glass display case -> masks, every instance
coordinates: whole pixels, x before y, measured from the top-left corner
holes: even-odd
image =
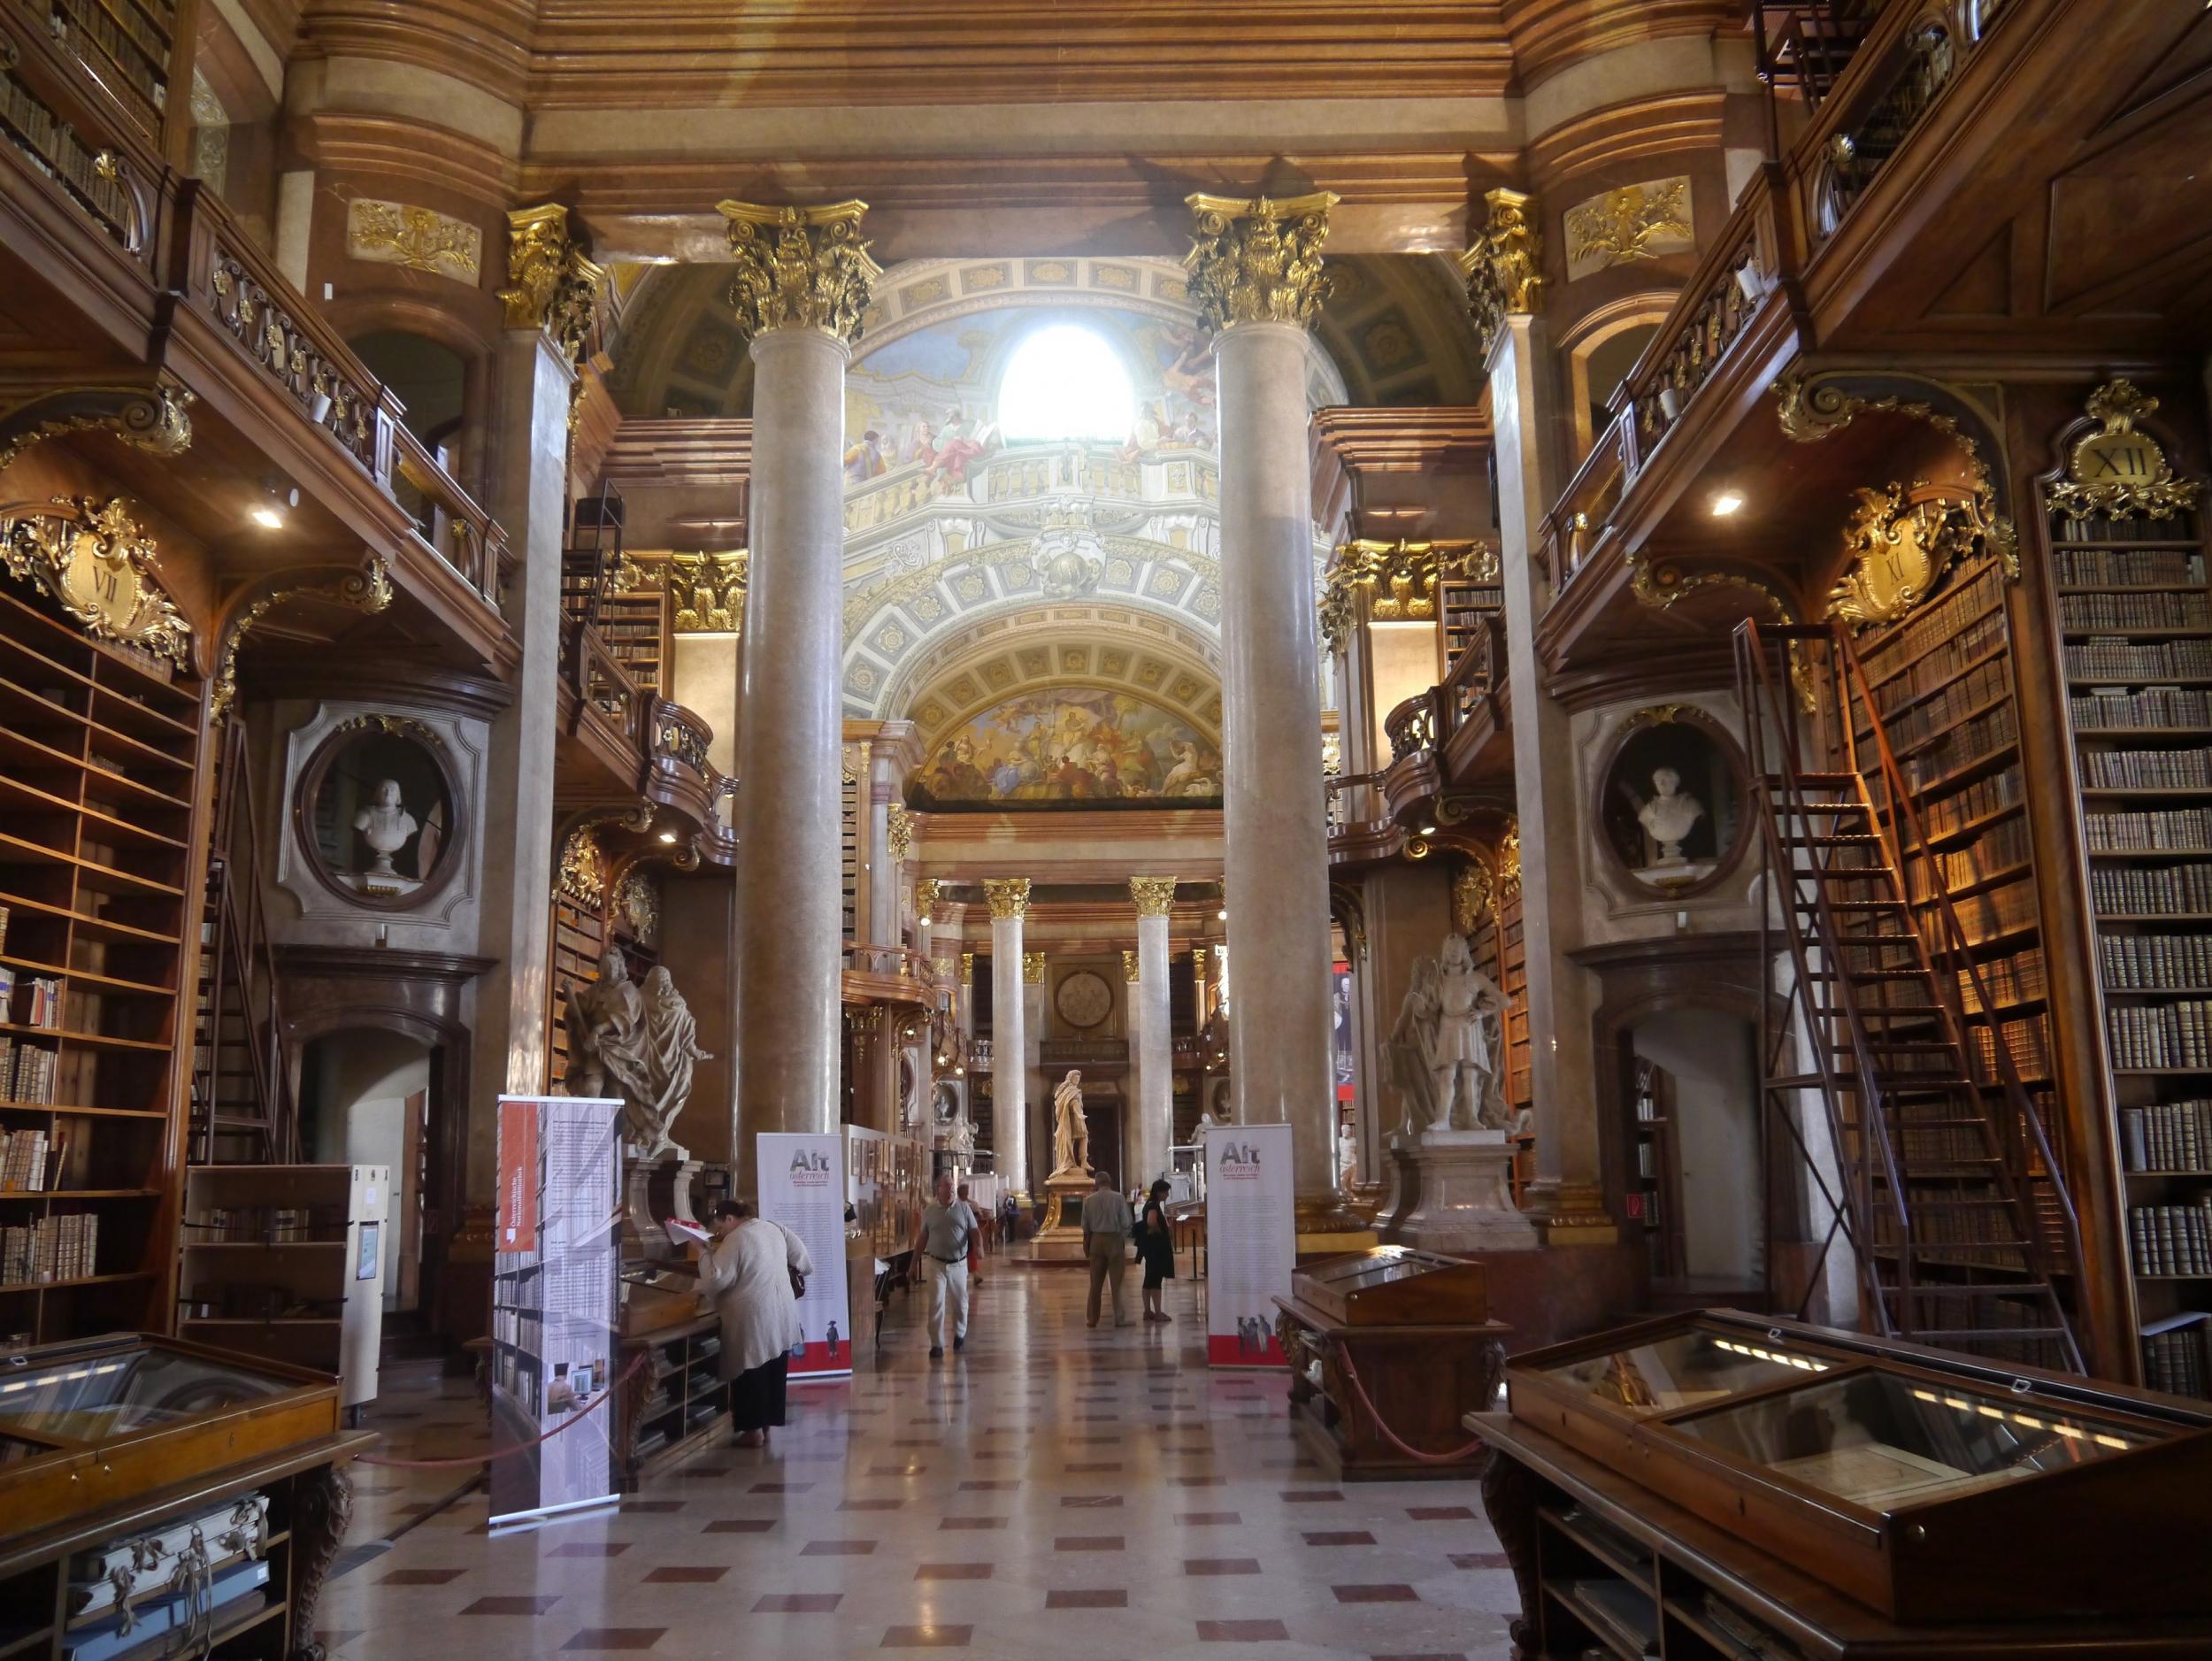
[[[1394,1245],[1386,1245],[1321,1261],[1294,1274],[1292,1297],[1333,1321],[1346,1326],[1478,1324],[1488,1320],[1486,1276],[1482,1264]]]
[[[2212,1616],[2212,1580],[2178,1568],[2175,1542],[2212,1540],[2212,1408],[2114,1386],[1761,1316],[1705,1311],[1517,1357],[1508,1372],[1510,1415],[1900,1622],[2084,1615],[2119,1605],[2147,1615]]]

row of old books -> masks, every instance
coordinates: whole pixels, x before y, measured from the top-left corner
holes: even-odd
[[[1977,944],[2036,922],[2039,916],[2035,886],[2032,877],[2025,877],[1955,901],[1955,910],[1970,943]]]
[[[2188,999],[2169,1004],[2116,1007],[2107,1011],[2113,1065],[2124,1069],[2212,1069],[2212,1000]]]
[[[2119,1110],[2118,1118],[2124,1167],[2131,1171],[2203,1171],[2212,1166],[2212,1099],[2197,1098],[2177,1103]]]
[[[2045,963],[2040,947],[2032,946],[1977,965],[1981,985],[1993,1005],[2000,1009],[2043,996],[2047,989]],[[1962,967],[1958,973],[1962,1008],[1967,1014],[1982,1012],[1972,973]]]
[[[2167,866],[2097,867],[2091,873],[2093,904],[2101,915],[2212,912],[2212,863],[2193,863]]]
[[[58,1173],[66,1148],[66,1136],[60,1137],[50,1149],[45,1129],[25,1129],[9,1132],[0,1142],[0,1191],[40,1191],[47,1188],[49,1169]]]
[[[0,1034],[0,1100],[27,1104],[48,1104],[52,1102],[58,1057],[55,1052]]]
[[[21,1226],[0,1227],[0,1285],[40,1284],[88,1278],[96,1273],[98,1216],[91,1211],[54,1215]]]
[[[2104,986],[2117,990],[2151,990],[2212,987],[2212,935],[2153,934],[2104,934],[2098,942]]]
[[[2198,748],[2128,750],[2085,750],[2080,757],[2082,783],[2086,788],[2181,789],[2212,788],[2212,750]]]
[[[1885,716],[1919,696],[1935,690],[2005,639],[2005,624],[1997,589],[1986,571],[1942,601],[1921,610],[1908,627],[1893,637],[1895,656],[1910,663],[1901,673],[1877,681],[1875,702]],[[1871,676],[1884,677],[1893,650],[1886,643],[1869,655],[1867,666]]]
[[[1944,739],[1931,749],[1907,758],[1901,765],[1908,784],[1916,789],[1926,788],[2011,743],[2018,734],[2012,704],[2008,701],[1952,729]]]
[[[2024,788],[2018,769],[2010,766],[1919,808],[1923,827],[1929,835],[1940,837],[2024,800]]]
[[[2123,637],[2101,637],[2067,645],[2064,654],[2068,676],[2076,681],[2106,681],[2212,677],[2212,643],[2200,639],[2136,643]]]
[[[2211,1318],[2202,1311],[2189,1311],[2143,1329],[2142,1341],[2146,1387],[2170,1394],[2205,1397],[2212,1382],[2212,1369],[2208,1368],[2207,1337],[2212,1333]]]
[[[2132,585],[2161,587],[2202,586],[2206,581],[2205,564],[2202,555],[2177,550],[2117,549],[2060,550],[2054,555],[2054,569],[2057,583],[2067,587]]]
[[[2051,1077],[2048,1024],[2039,1015],[2007,1020],[2001,1023],[2016,1073],[2023,1080],[2039,1080]],[[1994,1034],[1986,1024],[1972,1027],[1970,1035],[1981,1066],[1980,1078],[1994,1082],[2003,1078],[1998,1068]]]
[[[2148,590],[2133,594],[2080,594],[2062,596],[2059,602],[2061,626],[2068,629],[2102,630],[2132,628],[2202,627],[2209,621],[2203,593]]]
[[[62,1025],[63,1002],[60,980],[52,977],[31,976],[19,981],[12,969],[0,964],[0,1018],[42,1029],[58,1029]]]
[[[2004,658],[1989,659],[1948,684],[1939,693],[1906,709],[1885,723],[1885,728],[1893,748],[1901,751],[1949,727],[1954,722],[2010,692],[2008,667]],[[1861,727],[1863,739],[1870,730]]]
[[[2084,816],[2085,840],[2090,851],[2197,851],[2212,849],[2212,809],[2180,809],[2160,811],[2089,813]]]
[[[2078,730],[2089,731],[2170,727],[2212,727],[2212,695],[2200,690],[2151,686],[2132,693],[2121,688],[2099,688],[2069,700],[2073,726]]]
[[[2028,862],[2032,848],[2026,819],[2016,817],[2000,821],[1979,834],[1970,845],[1955,850],[1936,852],[1932,858],[1946,889],[1953,891]],[[1927,897],[1930,889],[1926,862],[1915,860],[1909,866],[1913,896],[1916,903]]]
[[[2129,1213],[2131,1250],[2136,1273],[2139,1275],[2200,1276],[2212,1278],[2212,1195],[2190,1205],[2149,1205],[2131,1208]]]

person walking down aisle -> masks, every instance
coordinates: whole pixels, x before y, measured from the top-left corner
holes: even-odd
[[[942,1357],[947,1319],[952,1323],[954,1349],[964,1347],[968,1311],[968,1250],[976,1230],[976,1219],[966,1203],[955,1197],[953,1179],[948,1174],[937,1177],[933,1201],[925,1206],[916,1233],[915,1246],[926,1260],[924,1273],[930,1286],[930,1358]]]
[[[813,1267],[802,1241],[776,1223],[755,1217],[745,1201],[724,1201],[716,1206],[710,1227],[716,1239],[701,1260],[699,1280],[701,1294],[713,1299],[720,1326],[719,1375],[729,1387],[729,1404],[737,1446],[764,1447],[770,1429],[785,1426],[787,1373],[790,1352],[803,1341],[796,1310],[796,1293]]]
[[[970,1235],[967,1251],[967,1262],[971,1289],[982,1284],[984,1280],[981,1263],[983,1233],[985,1219],[975,1211],[969,1185],[963,1183],[957,1186],[956,1194],[960,1203],[967,1209],[975,1225]]]
[[[1165,1211],[1165,1203],[1171,1188],[1165,1180],[1154,1182],[1137,1222],[1135,1238],[1139,1257],[1144,1267],[1143,1293],[1143,1319],[1148,1322],[1169,1322],[1172,1319],[1164,1310],[1164,1280],[1174,1275],[1174,1250],[1172,1231]]]
[[[1087,1326],[1095,1328],[1100,1318],[1102,1286],[1110,1282],[1114,1323],[1118,1328],[1133,1324],[1125,1316],[1123,1289],[1128,1242],[1133,1222],[1128,1200],[1110,1186],[1110,1178],[1102,1172],[1096,1175],[1094,1190],[1083,1202],[1081,1216],[1085,1250],[1089,1267],[1089,1286],[1087,1307]]]

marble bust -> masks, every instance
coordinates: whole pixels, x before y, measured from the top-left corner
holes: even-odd
[[[1684,843],[1705,812],[1703,805],[1695,796],[1680,792],[1680,774],[1674,769],[1662,766],[1654,771],[1651,781],[1654,794],[1639,807],[1637,818],[1641,827],[1658,845],[1657,866],[1678,866],[1685,864]]]
[[[378,784],[373,802],[354,814],[353,827],[375,856],[368,871],[363,874],[364,886],[412,885],[396,873],[393,857],[419,830],[418,821],[403,806],[399,782],[387,778]]]

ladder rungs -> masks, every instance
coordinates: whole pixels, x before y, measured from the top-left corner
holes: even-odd
[[[1936,1347],[1962,1346],[1977,1342],[2023,1340],[2063,1343],[2069,1339],[2067,1330],[2062,1326],[1971,1329],[1938,1329],[1903,1333],[1899,1335],[1911,1342]]]

